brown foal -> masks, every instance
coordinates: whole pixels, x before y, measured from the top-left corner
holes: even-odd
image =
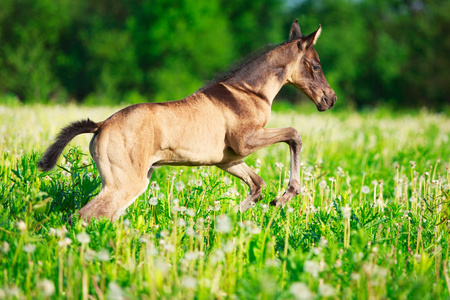
[[[299,132],[293,128],[265,128],[271,114],[271,104],[284,84],[292,84],[310,98],[321,112],[332,108],[336,100],[336,95],[329,85],[323,73],[317,52],[313,48],[321,32],[321,27],[308,36],[302,35],[297,20],[292,25],[288,40],[247,63],[224,78],[181,100],[159,103],[144,103],[126,107],[102,122],[96,123],[88,119],[73,123],[62,130],[53,145],[49,147],[38,164],[42,170],[47,171],[54,167],[65,146],[77,135],[83,133],[94,133],[89,148],[101,176],[102,188],[99,194],[78,211],[85,220],[102,216],[113,220],[120,216],[147,187],[154,169],[163,165],[175,165],[192,166],[213,165],[241,179],[249,186],[250,194],[240,205],[241,211],[245,211],[254,203],[260,200],[264,181],[242,159],[253,152],[275,143],[286,142],[290,149],[290,181],[285,193],[270,204],[284,206],[289,200],[300,193],[300,156],[302,141]]]

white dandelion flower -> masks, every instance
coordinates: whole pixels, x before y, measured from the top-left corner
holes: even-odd
[[[55,292],[55,286],[53,282],[48,279],[42,279],[44,280],[40,280],[38,284],[39,289],[40,289],[44,296],[48,297],[52,296]]]
[[[97,256],[97,252],[96,251],[91,249],[87,249],[85,253],[85,257],[86,261],[94,261]]]
[[[114,282],[110,282],[108,286],[107,299],[112,300],[120,300],[125,299],[124,296],[123,290],[122,289],[118,284]]]
[[[325,180],[321,180],[319,184],[319,186],[321,189],[325,189],[327,186],[327,182]]]
[[[71,244],[72,242],[72,240],[70,238],[66,237],[65,238],[59,241],[58,242],[58,246],[61,247],[65,247]]]
[[[151,197],[148,202],[150,205],[155,206],[158,204],[158,198],[156,197]]]
[[[314,261],[305,261],[304,266],[304,270],[305,272],[310,274],[314,277],[317,278],[320,270],[320,264]]]
[[[194,290],[195,289],[197,285],[197,281],[194,277],[187,275],[183,277],[181,281],[182,284],[185,288]]]
[[[17,228],[21,231],[23,232],[27,230],[27,226],[25,222],[21,220],[17,222]]]
[[[335,295],[335,291],[334,287],[328,284],[323,284],[319,286],[318,291],[319,295],[326,298],[328,297],[332,297]]]
[[[224,176],[222,180],[224,183],[224,184],[229,185],[231,184],[231,180],[228,176]]]
[[[370,192],[370,188],[368,186],[364,185],[363,187],[362,185],[361,191],[362,193],[367,194]]]
[[[78,241],[82,244],[88,244],[90,242],[90,238],[88,234],[86,232],[82,232],[78,234],[77,233],[77,237],[76,235]]]
[[[220,233],[227,233],[231,231],[232,227],[231,219],[226,215],[219,215],[216,219],[215,230]]]
[[[194,217],[196,214],[195,210],[191,208],[190,208],[186,210],[186,214],[191,217]]]
[[[34,244],[28,243],[23,246],[23,251],[25,251],[27,253],[33,253],[36,249],[36,245]]]
[[[1,250],[3,253],[8,253],[10,249],[10,246],[8,242],[5,241],[2,243]]]
[[[183,190],[184,190],[185,186],[185,185],[184,183],[180,181],[179,183],[178,181],[175,185],[176,190],[179,192]]]
[[[300,300],[307,300],[314,299],[314,295],[315,296],[310,290],[306,284],[301,282],[294,282],[289,289],[291,294],[293,295],[295,299]]]
[[[276,168],[282,170],[280,169],[284,168],[284,164],[280,162],[276,162],[275,165]]]
[[[351,217],[351,209],[348,205],[348,204],[341,208],[342,210],[343,217],[346,219]]]
[[[151,189],[158,191],[160,190],[160,188],[157,182],[156,181],[152,181],[151,185],[150,186]]]
[[[97,254],[97,258],[101,261],[109,261],[110,257],[109,251],[106,249],[101,249]]]

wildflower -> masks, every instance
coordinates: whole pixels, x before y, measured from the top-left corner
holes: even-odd
[[[28,243],[23,246],[23,251],[25,251],[27,253],[33,253],[35,251],[36,247],[36,245],[34,244]]]
[[[343,216],[345,219],[350,218],[351,214],[351,208],[347,205],[349,204],[345,205],[346,206],[342,207],[342,212]]]
[[[420,263],[421,259],[421,255],[419,254],[414,254],[414,258],[417,263]]]
[[[107,299],[114,300],[118,300],[125,299],[123,293],[122,289],[118,284],[114,282],[110,282],[108,286]]]
[[[414,169],[416,167],[416,163],[417,162],[413,161],[408,162],[410,163],[411,169]]]
[[[259,168],[261,165],[261,161],[259,158],[255,160],[255,165],[253,165],[257,168]]]
[[[263,213],[266,213],[268,211],[269,207],[269,205],[264,203],[261,204],[261,205]]]
[[[318,291],[321,296],[327,298],[327,297],[331,297],[335,295],[335,291],[333,287],[331,285],[327,284],[323,284],[319,286]]]
[[[66,237],[65,238],[59,241],[58,242],[58,246],[61,247],[65,247],[71,244],[72,242],[72,240],[70,238]]]
[[[183,277],[181,282],[184,287],[188,289],[195,289],[197,285],[197,281],[194,277],[187,275]]]
[[[295,282],[291,285],[290,290],[291,294],[298,300],[307,300],[312,299],[314,298],[314,294],[309,290],[308,286],[304,283],[299,282]]]
[[[290,206],[288,206],[287,211],[289,213],[290,213],[294,212],[294,208]]]
[[[19,230],[23,232],[27,230],[27,227],[25,222],[21,220],[17,222],[17,227]]]
[[[218,249],[219,250],[214,251],[210,256],[210,260],[213,265],[215,265],[219,262],[224,260],[224,253],[223,251]]]
[[[8,242],[5,241],[2,243],[1,250],[3,253],[8,253],[10,249],[10,246]]]
[[[192,226],[190,226],[186,228],[186,235],[191,236],[195,236],[195,231]]]
[[[157,197],[151,197],[148,202],[150,205],[156,206],[158,204],[158,200]]]
[[[185,259],[189,261],[194,260],[198,259],[199,253],[198,251],[187,251],[185,255]]]
[[[156,270],[157,270],[164,274],[165,273],[167,273],[170,267],[170,264],[159,259],[157,259],[155,263],[155,266]]]
[[[230,253],[234,250],[235,246],[233,241],[232,240],[228,240],[223,246],[223,249],[225,253]]]
[[[275,165],[276,168],[280,170],[283,168],[284,168],[284,164],[280,162],[276,162]]]
[[[330,177],[329,180],[331,182],[336,182],[336,179],[334,177]]]
[[[39,288],[42,292],[44,296],[48,297],[52,296],[55,292],[55,286],[53,282],[47,279],[42,279],[44,280],[39,281],[38,286]]]
[[[159,191],[160,189],[160,188],[156,181],[152,181],[151,186],[150,184],[150,188],[156,191]]]
[[[181,217],[178,221],[178,225],[182,227],[186,226],[187,222],[182,218]]]
[[[361,188],[361,192],[365,194],[368,194],[370,192],[370,188],[367,186],[365,185]]]
[[[325,237],[321,236],[320,239],[319,245],[324,248],[326,248],[328,244],[328,241]]]
[[[321,180],[323,181],[320,181],[319,186],[321,189],[325,189],[327,186],[327,182],[325,180]]]
[[[77,237],[76,235],[78,241],[82,244],[88,244],[90,242],[90,238],[88,234],[85,232],[83,232],[78,234],[77,233]]]
[[[231,180],[228,176],[224,176],[222,180],[223,180],[224,184],[229,185],[231,184]]]
[[[97,258],[101,261],[109,261],[110,258],[109,251],[105,249],[100,250],[97,254]]]
[[[320,271],[320,266],[317,262],[313,261],[305,261],[304,266],[304,271],[310,274],[314,277],[318,277],[319,269]]]
[[[196,186],[199,187],[203,185],[203,181],[201,180],[196,180],[195,183]]]
[[[219,215],[216,219],[216,223],[215,230],[220,233],[227,233],[231,231],[232,227],[231,221],[229,217],[226,215]]]
[[[191,208],[189,208],[188,210],[187,208],[186,214],[191,217],[194,217],[196,214],[195,210]]]
[[[87,249],[85,253],[85,257],[86,261],[92,261],[96,258],[97,254],[97,252],[91,249]]]
[[[185,184],[184,183],[180,181],[181,182],[177,182],[175,185],[175,187],[178,192],[182,191],[185,187]]]

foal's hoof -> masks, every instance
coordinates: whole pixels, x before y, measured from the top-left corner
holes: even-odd
[[[284,208],[286,204],[286,199],[285,201],[284,197],[276,197],[275,199],[270,202],[271,207],[272,206],[275,206]]]

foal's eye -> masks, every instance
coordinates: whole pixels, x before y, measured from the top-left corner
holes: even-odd
[[[316,71],[317,71],[321,68],[320,67],[319,65],[315,65],[314,67],[313,65],[313,70]]]

